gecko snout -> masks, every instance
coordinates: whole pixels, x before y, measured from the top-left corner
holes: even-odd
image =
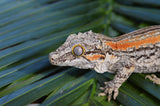
[[[58,57],[58,54],[57,54],[53,52],[52,51],[49,55],[49,59],[51,63],[54,61],[56,61]]]

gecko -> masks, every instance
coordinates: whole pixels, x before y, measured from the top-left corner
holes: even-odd
[[[115,99],[118,95],[118,90],[123,83],[127,80],[132,73],[153,73],[160,72],[160,25],[154,25],[156,26],[151,26],[139,29],[117,37],[112,38],[106,36],[102,34],[92,32],[91,30],[87,32],[83,33],[79,32],[78,34],[73,34],[69,35],[64,43],[58,49],[53,52],[52,51],[49,55],[49,59],[51,64],[61,66],[71,66],[76,67],[82,69],[93,69],[98,73],[105,73],[103,72],[115,73],[113,80],[106,82],[104,82],[105,86],[99,88],[104,92],[97,94],[100,96],[108,96],[108,100],[109,102],[112,98]],[[148,78],[154,82],[156,84],[160,84],[160,78],[159,78],[154,74],[150,75],[147,75],[146,78]]]

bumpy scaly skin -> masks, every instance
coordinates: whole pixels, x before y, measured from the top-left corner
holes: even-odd
[[[96,72],[101,73],[107,72],[114,73],[116,74],[113,80],[105,83],[106,86],[100,88],[105,92],[98,94],[101,96],[108,95],[108,100],[110,101],[112,94],[114,99],[117,97],[119,88],[125,80],[127,80],[130,75],[134,72],[135,73],[149,73],[160,72],[160,26],[150,26],[152,27],[148,27],[137,30],[126,34],[115,38],[110,38],[103,35],[102,34],[94,33],[91,31],[83,33],[78,33],[78,35],[74,34],[69,35],[69,36],[64,44],[55,51],[50,53],[49,57],[50,61],[53,65],[64,66],[73,66],[79,68],[86,69],[91,68],[89,69],[94,69]],[[77,44],[83,46],[85,50],[84,54],[80,56],[75,56],[72,51],[74,46],[77,45]],[[159,84],[160,84],[160,78],[159,78],[154,75],[153,75],[145,77],[153,81],[154,83]]]

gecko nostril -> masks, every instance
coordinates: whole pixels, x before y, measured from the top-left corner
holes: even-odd
[[[56,59],[57,58],[52,56],[50,59],[51,61],[55,61]]]
[[[58,59],[58,55],[54,53],[51,53],[49,57],[52,62]]]

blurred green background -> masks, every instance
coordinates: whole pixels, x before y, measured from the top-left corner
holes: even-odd
[[[160,0],[0,0],[0,106],[24,106],[33,103],[39,103],[43,106],[49,105],[50,106],[127,106],[156,106],[160,105],[160,86],[154,84],[150,81],[145,79],[145,74],[132,74],[130,78],[123,84],[119,90],[119,94],[116,100],[111,100],[111,102],[107,102],[107,97],[99,97],[96,95],[100,92],[99,87],[102,86],[104,81],[108,81],[113,78],[114,74],[104,73],[106,74],[99,74],[91,70],[83,70],[70,67],[59,67],[50,65],[48,58],[48,54],[53,51],[64,42],[68,35],[72,33],[84,32],[90,30],[92,30],[97,33],[101,33],[107,36],[113,37],[147,26],[160,24]]]

